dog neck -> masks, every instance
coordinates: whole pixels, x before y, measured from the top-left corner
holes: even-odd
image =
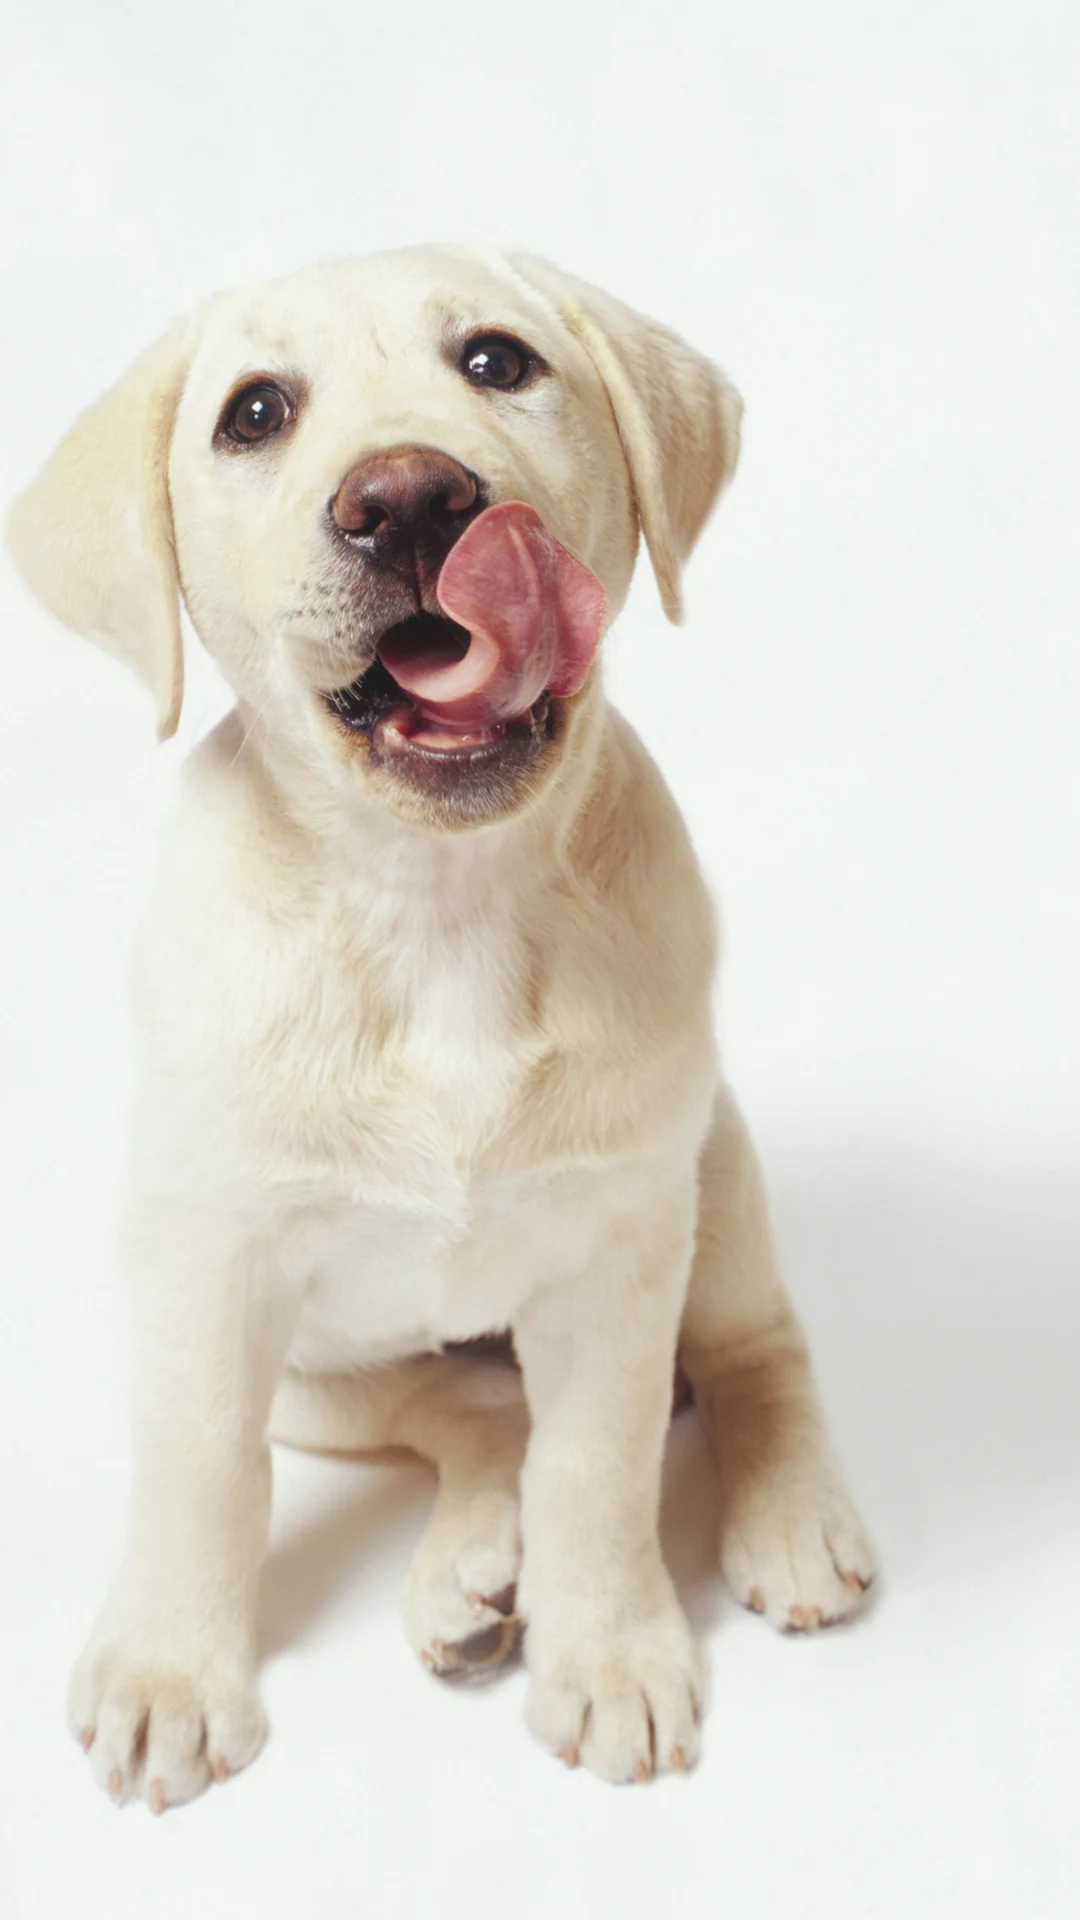
[[[382,894],[388,906],[397,898],[438,902],[447,919],[479,917],[485,899],[532,895],[539,875],[563,876],[573,885],[575,848],[598,781],[608,709],[598,674],[574,708],[557,774],[537,798],[507,816],[486,824],[455,829],[406,819],[331,761],[312,729],[280,729],[239,702],[236,727],[242,736],[233,765],[256,781],[289,834],[300,857],[354,876],[369,895]]]

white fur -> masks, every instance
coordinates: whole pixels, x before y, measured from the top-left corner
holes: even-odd
[[[561,756],[542,788],[497,820],[463,830],[423,817],[337,738],[316,693],[350,678],[350,642],[327,541],[324,503],[360,454],[405,440],[437,445],[486,477],[494,499],[523,498],[602,577],[615,612],[628,590],[641,518],[670,609],[678,608],[678,569],[737,457],[738,401],[726,380],[670,333],[538,261],[435,247],[316,269],[254,292],[222,296],[167,338],[82,419],[14,513],[10,542],[26,577],[57,613],[133,665],[154,692],[164,733],[179,711],[176,590],[237,690],[239,707],[193,755],[142,953],[139,1004],[145,1066],[127,1253],[137,1299],[139,1453],[128,1554],[73,1681],[72,1716],[103,1785],[161,1809],[252,1758],[264,1731],[255,1691],[254,1612],[269,1504],[268,1428],[302,1446],[413,1445],[440,1464],[440,1499],[410,1583],[406,1627],[426,1665],[448,1671],[502,1657],[527,1611],[531,1727],[550,1747],[616,1781],[691,1764],[697,1745],[700,1663],[656,1542],[659,1472],[677,1345],[719,1453],[725,1566],[740,1598],[782,1625],[812,1626],[848,1612],[871,1575],[869,1551],[829,1458],[802,1341],[776,1272],[754,1156],[716,1066],[708,1008],[715,947],[711,911],[681,820],[643,746],[603,699],[599,666],[572,705]],[[303,377],[308,393],[299,429],[268,457],[222,456],[212,427],[242,375],[278,370]],[[552,376],[510,404],[466,386],[445,341],[485,324],[522,334],[549,360]],[[511,1327],[531,1416],[510,1370],[438,1348]]]

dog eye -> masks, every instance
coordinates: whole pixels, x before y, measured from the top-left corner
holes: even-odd
[[[220,432],[240,445],[251,445],[265,440],[285,427],[294,418],[294,408],[285,394],[278,388],[265,382],[244,390],[231,404],[222,422]]]
[[[474,386],[510,391],[523,386],[537,366],[537,358],[525,344],[510,337],[491,335],[472,340],[467,345],[461,359],[461,370]]]

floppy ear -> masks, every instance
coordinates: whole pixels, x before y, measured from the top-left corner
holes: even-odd
[[[13,506],[7,529],[8,547],[28,587],[59,619],[131,667],[150,689],[157,706],[159,739],[175,733],[182,699],[183,664],[178,587],[167,480],[168,455],[175,413],[192,356],[192,328],[185,323],[140,357],[118,384],[80,416],[32,484]]]
[[[532,286],[547,295],[591,357],[609,395],[632,481],[638,513],[666,614],[675,623],[682,619],[681,569],[721,491],[734,472],[738,456],[742,401],[724,374],[671,331],[596,288],[532,256],[514,254],[510,263]]]

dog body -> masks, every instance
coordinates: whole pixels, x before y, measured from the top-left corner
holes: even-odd
[[[648,887],[623,860],[599,884],[585,845],[573,881],[547,871],[531,820],[514,832],[434,840],[388,824],[383,844],[348,821],[310,841],[276,806],[234,713],[197,752],[145,945],[139,992],[147,1069],[138,1134],[137,1190],[246,1215],[294,1271],[303,1299],[289,1357],[314,1372],[370,1365],[511,1326],[526,1299],[551,1276],[586,1268],[655,1182],[676,1177],[691,1193],[717,1081],[708,1017],[712,943],[708,903],[680,823],[636,737],[609,711],[605,808],[619,820],[619,854],[638,838]],[[638,1002],[644,997],[679,1014],[636,1033]],[[587,942],[592,965],[576,964],[576,949]]]
[[[801,1337],[777,1274],[753,1151],[718,1070],[711,1030],[713,914],[687,835],[661,776],[587,664],[582,622],[623,604],[643,527],[668,611],[678,613],[678,568],[736,460],[739,404],[725,378],[663,329],[539,262],[447,247],[334,264],[251,293],[222,296],[167,338],[79,423],[15,512],[10,541],[28,580],[54,610],[136,668],[155,694],[163,733],[175,726],[182,680],[177,592],[238,693],[238,707],[193,754],[141,956],[139,1002],[145,1066],[127,1247],[137,1301],[139,1455],[128,1556],[73,1683],[72,1716],[103,1785],[161,1808],[247,1761],[264,1733],[254,1685],[254,1607],[270,1497],[266,1430],[295,1443],[344,1449],[406,1443],[437,1461],[441,1490],[405,1602],[409,1638],[436,1671],[475,1668],[508,1649],[517,1606],[529,1615],[530,1723],[547,1746],[618,1781],[691,1762],[697,1737],[700,1664],[656,1543],[659,1472],[677,1346],[719,1457],[723,1565],[738,1596],[780,1625],[811,1626],[848,1613],[872,1572],[867,1545],[831,1462]],[[448,555],[465,537],[509,566],[535,550],[585,673],[569,694],[542,694],[496,709],[401,697],[435,650],[443,687],[454,642],[438,597]],[[509,1369],[444,1347],[510,1328],[525,1382]]]

